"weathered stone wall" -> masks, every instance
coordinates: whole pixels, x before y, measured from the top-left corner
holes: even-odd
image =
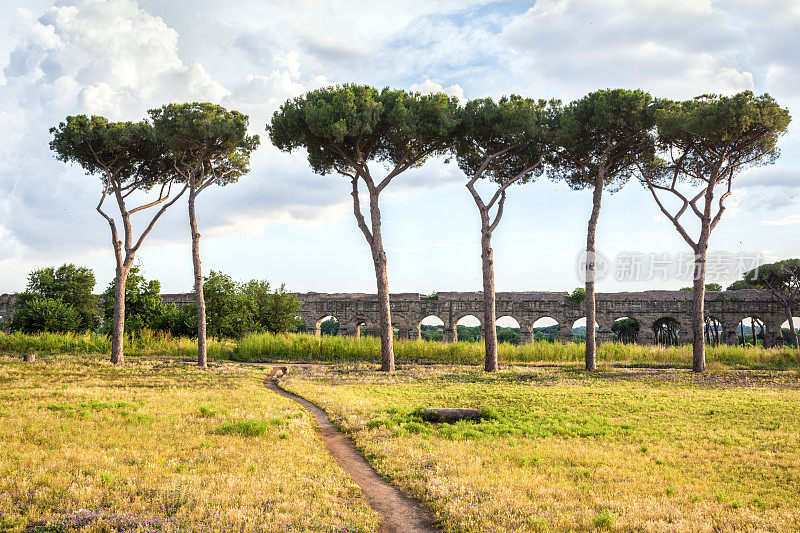
[[[612,339],[611,326],[616,319],[624,317],[635,319],[640,326],[639,342],[653,343],[653,324],[661,318],[670,317],[680,324],[681,340],[688,343],[691,338],[691,291],[645,291],[641,292],[597,293],[597,307],[598,341],[607,341]],[[456,325],[461,318],[471,314],[482,322],[482,296],[480,292],[440,292],[435,300],[416,293],[391,294],[392,319],[402,338],[419,338],[421,320],[432,315],[444,321],[445,340],[454,340]],[[497,317],[511,316],[520,324],[522,343],[531,341],[533,323],[544,317],[550,317],[558,322],[560,340],[572,340],[572,324],[584,315],[582,303],[570,301],[566,292],[499,292],[497,296]],[[298,294],[301,304],[299,315],[303,318],[309,333],[319,333],[320,323],[327,316],[336,316],[340,325],[340,335],[359,335],[359,324],[364,324],[368,334],[378,334],[377,296],[373,294],[353,293],[310,293]],[[706,296],[707,315],[721,322],[726,343],[736,343],[737,325],[745,317],[751,316],[761,319],[765,325],[768,346],[777,343],[780,335],[780,326],[785,320],[782,310],[768,292],[755,290],[708,292]],[[7,324],[13,314],[14,295],[0,295],[0,315]],[[164,302],[185,305],[194,302],[194,293],[162,294]]]
[[[640,343],[653,343],[653,324],[661,318],[673,318],[680,324],[681,340],[688,343],[691,338],[691,291],[646,291],[642,292],[597,293],[597,309],[598,341],[612,340],[611,326],[616,319],[627,317],[636,320],[640,327],[639,338]],[[445,340],[454,340],[456,323],[465,316],[472,315],[482,322],[482,294],[478,292],[440,292],[434,301],[416,293],[391,294],[392,319],[402,338],[419,338],[421,320],[432,315],[444,321]],[[572,339],[572,327],[575,321],[584,316],[583,304],[571,301],[566,292],[501,292],[496,294],[497,317],[511,316],[520,324],[521,342],[531,342],[533,323],[548,316],[558,322],[560,340],[567,341]],[[359,324],[364,324],[368,333],[378,334],[377,296],[372,294],[327,293],[306,293],[298,295],[302,304],[299,315],[304,319],[308,333],[318,333],[322,319],[329,315],[336,317],[340,325],[340,335],[359,335]],[[706,296],[707,315],[721,322],[726,343],[736,343],[737,327],[741,320],[749,316],[759,318],[764,322],[767,333],[767,345],[778,342],[781,324],[785,319],[779,306],[766,291],[745,290],[741,291],[708,292]]]
[[[14,304],[16,300],[16,296],[12,294],[2,294],[0,297],[0,327],[5,330],[13,315],[14,308]]]

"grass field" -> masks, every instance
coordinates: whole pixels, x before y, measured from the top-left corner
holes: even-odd
[[[570,366],[513,368],[489,375],[464,367],[408,367],[389,377],[366,366],[351,365],[292,372],[282,386],[322,405],[353,437],[359,447],[378,470],[432,508],[446,531],[783,531],[800,529],[800,372],[731,371],[719,365],[700,377],[679,369],[635,369],[604,367],[593,376]],[[439,426],[421,421],[419,409],[430,406],[486,408],[488,420]]]
[[[380,340],[375,337],[323,337],[319,339],[309,335],[274,335],[264,334],[245,337],[236,344],[231,356],[233,360],[270,362],[275,361],[304,362],[376,362],[380,360]],[[401,364],[445,364],[482,365],[484,354],[483,342],[455,342],[451,343],[396,339],[394,345],[397,362]],[[597,348],[597,361],[628,363],[626,364],[691,367],[691,345],[669,347],[614,343],[602,343]],[[707,347],[708,362],[755,368],[800,368],[800,352],[789,347],[769,348],[721,345]],[[552,343],[543,341],[518,346],[504,343],[499,345],[499,360],[504,363],[567,362],[579,362],[585,359],[585,343]]]
[[[380,340],[375,337],[317,337],[304,334],[253,334],[238,340],[209,341],[208,351],[209,359],[248,362],[315,362],[334,363],[357,362],[373,363],[380,360]],[[33,335],[0,333],[0,354],[110,354],[111,343],[108,337],[95,334],[61,334],[45,333]],[[461,342],[451,343],[396,339],[394,346],[398,364],[444,364],[481,365],[484,357],[484,347],[482,342]],[[597,361],[622,363],[641,366],[691,367],[691,345],[669,347],[614,343],[603,343],[598,346]],[[800,368],[800,352],[789,347],[769,348],[720,345],[707,347],[708,362],[751,368],[770,369]],[[584,360],[584,343],[537,342],[519,346],[504,343],[499,345],[499,358],[502,363],[579,362]],[[145,332],[137,336],[128,336],[125,343],[125,354],[132,356],[197,358],[196,339],[174,338],[168,334]]]
[[[294,403],[263,389],[264,369],[225,364],[203,371],[174,359],[165,362],[141,357],[118,369],[91,356],[42,356],[33,364],[21,363],[18,358],[0,357],[0,531],[24,532],[201,531],[374,531],[378,518],[365,504],[360,491],[327,453],[308,415]]]

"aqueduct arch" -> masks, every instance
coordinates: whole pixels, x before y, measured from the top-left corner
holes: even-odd
[[[691,338],[692,291],[645,291],[641,292],[596,293],[598,342],[612,341],[613,337],[611,326],[618,317],[629,317],[640,325],[637,340],[643,344],[651,344],[655,341],[652,325],[664,317],[673,317],[680,325],[680,342],[689,342]],[[482,292],[440,292],[434,298],[415,293],[392,294],[390,300],[393,322],[399,326],[398,337],[419,338],[419,323],[430,314],[439,317],[444,323],[445,341],[454,341],[456,323],[462,316],[473,315],[483,321]],[[764,323],[766,347],[781,343],[781,325],[786,319],[783,311],[767,291],[755,290],[706,292],[706,313],[720,322],[725,343],[734,344],[738,341],[737,328],[743,317],[757,317]],[[498,292],[496,296],[497,317],[513,316],[520,325],[520,343],[530,342],[532,324],[544,317],[550,317],[559,324],[558,339],[564,342],[572,341],[571,325],[584,315],[583,303],[570,300],[567,292]],[[339,334],[357,336],[360,324],[364,324],[367,334],[378,335],[378,305],[376,295],[359,293],[309,293],[297,294],[302,308],[297,314],[305,321],[307,333],[315,334],[317,319],[331,315],[339,320]],[[16,295],[0,295],[0,313],[6,324],[11,320]],[[193,293],[161,295],[165,302],[185,305],[195,302]]]
[[[597,293],[597,305],[598,343],[613,340],[612,326],[619,317],[634,319],[639,326],[637,341],[643,344],[655,343],[653,326],[660,318],[673,317],[680,326],[680,342],[691,342],[691,325],[692,293],[688,291],[642,291],[644,292]],[[441,292],[432,298],[416,293],[392,294],[390,300],[393,322],[401,325],[399,336],[419,339],[419,325],[424,318],[433,315],[444,321],[445,341],[454,341],[456,324],[463,316],[472,315],[483,321],[483,301],[481,292]],[[569,300],[567,292],[498,292],[496,296],[497,317],[511,316],[520,324],[520,343],[531,342],[533,323],[544,317],[550,317],[559,324],[558,339],[564,343],[572,340],[571,324],[585,315],[582,303]],[[767,291],[753,290],[710,292],[706,293],[706,311],[721,324],[724,342],[735,344],[736,338],[733,333],[742,316],[758,316],[764,321],[768,346],[779,344],[780,324],[784,321],[783,312]],[[377,298],[375,294],[352,293],[298,293],[302,308],[300,316],[332,314],[348,324],[357,317],[377,326],[378,314]]]

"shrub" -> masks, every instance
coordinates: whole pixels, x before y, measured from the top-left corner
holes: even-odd
[[[47,331],[82,331],[95,330],[99,324],[99,318],[97,306],[97,298],[92,293],[95,283],[95,276],[91,269],[84,267],[78,267],[73,264],[65,264],[60,267],[48,267],[32,271],[29,275],[26,291],[17,295],[14,318],[10,324],[11,329],[28,332]],[[53,312],[63,317],[58,320],[57,327],[46,328],[41,321],[43,314],[53,316]],[[61,302],[61,305],[49,304],[49,310],[42,307],[42,300]],[[69,308],[72,312],[56,311],[56,307]],[[64,319],[66,314],[70,315],[68,322]],[[39,307],[36,309],[30,309],[31,304]],[[77,316],[77,320],[73,320],[73,312]]]
[[[63,333],[78,330],[81,326],[81,316],[74,308],[60,299],[39,297],[34,297],[26,300],[24,304],[17,307],[12,323],[12,328],[26,333],[49,332]]]
[[[568,296],[568,300],[576,303],[580,303],[584,301],[586,297],[586,292],[585,288],[579,288],[574,289],[571,295]]]
[[[144,329],[156,330],[163,322],[162,316],[167,311],[167,307],[163,302],[160,292],[160,283],[156,280],[147,280],[140,274],[138,267],[132,267],[126,282],[125,295],[125,332],[138,332]],[[114,310],[114,298],[115,288],[113,279],[102,295],[103,319],[104,319],[103,328],[104,332],[110,332],[113,326]]]

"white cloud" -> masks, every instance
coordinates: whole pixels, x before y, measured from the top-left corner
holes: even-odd
[[[747,188],[751,193],[749,197],[749,207],[762,207],[770,210],[795,205],[800,194],[800,169],[788,167],[782,164],[770,165],[772,166],[759,167],[751,169],[736,179],[734,184],[738,188]]]
[[[684,98],[703,92],[729,92],[749,88],[768,91],[800,117],[800,65],[795,56],[800,43],[800,4],[794,0],[751,1],[745,0],[674,0],[666,3],[641,0],[537,0],[530,9],[514,3],[481,0],[405,1],[378,0],[367,3],[350,0],[240,0],[236,10],[212,0],[60,0],[44,11],[17,10],[11,33],[0,39],[7,62],[0,81],[0,223],[0,283],[15,276],[21,279],[34,261],[91,258],[108,262],[108,228],[94,211],[100,181],[55,161],[48,149],[48,128],[72,113],[100,113],[115,119],[142,119],[147,109],[172,101],[208,100],[248,113],[252,132],[262,136],[262,145],[253,157],[252,172],[237,184],[204,195],[200,202],[202,231],[219,245],[241,234],[265,247],[275,223],[284,228],[329,227],[352,216],[347,179],[312,174],[302,151],[287,155],[270,146],[263,129],[267,119],[287,99],[335,82],[355,82],[472,97],[514,93],[570,99],[602,87],[641,87],[661,96]],[[784,153],[779,165],[755,169],[737,178],[735,186],[745,192],[730,200],[724,232],[745,239],[755,218],[774,227],[757,233],[764,245],[790,255],[795,207],[800,189],[800,124],[780,142]],[[456,165],[435,160],[396,179],[384,196],[385,214],[409,229],[427,211],[454,220],[462,214],[448,190],[463,197],[463,175]],[[148,240],[149,248],[186,242],[185,213],[178,203]],[[543,270],[527,275],[532,260],[527,253],[518,255],[526,275],[518,277],[521,288],[555,278]],[[655,210],[651,226],[675,236],[668,220]],[[474,242],[456,226],[447,230],[448,242]],[[542,221],[564,216],[561,205],[543,206]],[[569,231],[562,226],[537,236],[569,241]],[[468,268],[465,274],[448,275],[446,283],[473,285]],[[523,232],[512,211],[502,226]],[[644,192],[624,201],[653,203]],[[349,219],[335,230],[344,234],[354,227]],[[737,205],[753,217],[731,217]],[[399,245],[394,246],[408,255],[416,244]],[[453,248],[472,255],[473,243]],[[431,246],[429,253],[442,250],[455,257],[445,246]],[[467,197],[464,218],[474,219]],[[0,16],[13,11],[3,5]],[[531,250],[542,249],[535,238]]]
[[[459,85],[455,84],[445,87],[443,85],[428,78],[422,84],[412,84],[409,91],[418,92],[424,95],[435,93],[443,93],[447,95],[458,99],[459,103],[464,104],[466,101],[463,88]]]
[[[739,211],[739,209],[748,193],[748,191],[743,189],[734,189],[731,194],[724,203],[725,208],[725,212],[724,214],[725,218],[729,220],[737,215]]]
[[[574,97],[588,90],[609,87],[640,87],[665,96],[688,98],[703,92],[730,92],[754,87],[753,75],[739,66],[736,56],[741,44],[742,32],[731,25],[729,17],[709,1],[647,2],[636,0],[611,0],[604,2],[581,2],[573,0],[539,0],[535,5],[504,28],[502,38],[507,45],[523,56],[516,64],[516,69],[536,72],[533,82],[546,88],[558,87],[563,98],[565,89]]]
[[[123,118],[130,114],[141,114],[149,106],[155,106],[178,96],[218,102],[228,91],[210,78],[201,65],[184,65],[178,54],[178,34],[160,19],[142,10],[131,0],[81,0],[75,5],[49,8],[38,20],[29,12],[19,11],[20,44],[12,51],[10,62],[3,71],[9,86],[18,85],[27,81],[36,96],[60,95],[58,99],[42,98],[40,103],[54,111],[70,111],[114,113],[111,118]]]
[[[72,113],[100,114],[114,120],[138,120],[144,118],[148,109],[173,101],[213,101],[251,113],[251,129],[261,134],[269,114],[284,100],[328,82],[323,76],[309,76],[301,82],[301,66],[297,53],[285,53],[279,58],[278,67],[270,75],[249,75],[231,91],[215,80],[200,63],[184,64],[178,50],[178,33],[161,19],[140,8],[134,0],[77,0],[73,5],[50,7],[40,18],[25,10],[18,10],[15,29],[18,40],[4,69],[5,83],[0,86],[0,97],[5,105],[0,114],[7,126],[0,134],[0,229],[2,258],[54,257],[85,250],[107,250],[108,228],[94,210],[100,192],[98,179],[56,161],[48,147],[48,129]],[[241,219],[250,215],[259,220],[313,220],[315,216],[328,217],[339,199],[325,193],[329,184],[297,182],[277,185],[268,193],[252,183],[257,178],[271,175],[258,164],[284,169],[273,161],[278,151],[268,148],[255,155],[250,184],[234,186],[218,203],[231,206],[236,216],[227,217],[212,212],[206,230],[220,235],[243,228]],[[182,223],[183,213],[168,214],[149,241],[185,239]],[[305,164],[292,157],[287,175],[311,176]],[[171,209],[181,211],[180,203]]]
[[[763,220],[761,224],[768,226],[778,226],[795,225],[800,224],[800,214],[794,214],[785,216],[779,219],[771,220]]]

